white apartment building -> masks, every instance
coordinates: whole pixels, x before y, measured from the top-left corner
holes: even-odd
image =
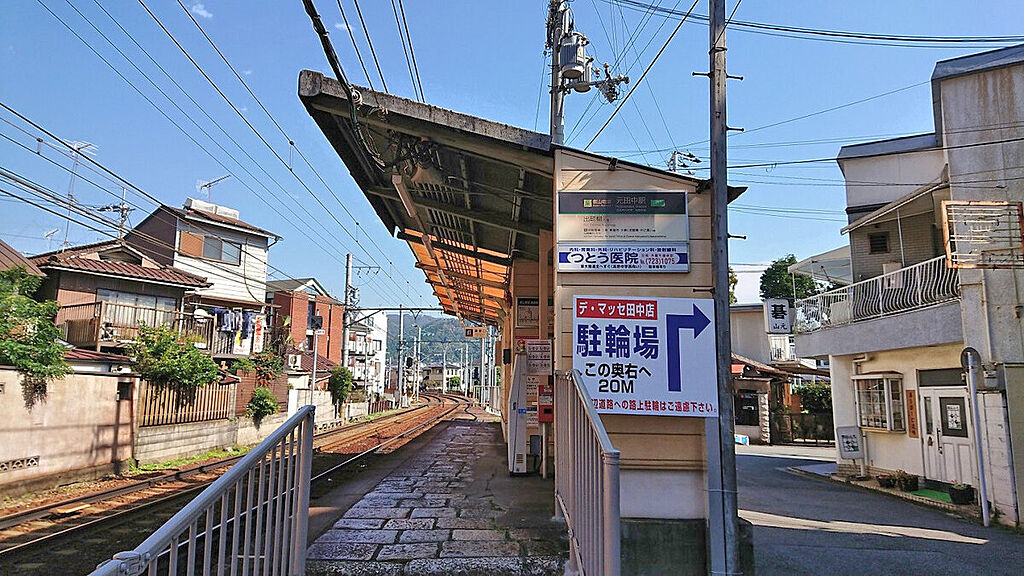
[[[947,267],[943,200],[1024,202],[1024,45],[938,62],[932,76],[934,131],[925,134],[842,147],[837,159],[846,181],[849,245],[853,284],[796,302],[797,354],[830,359],[835,426],[859,426],[863,434],[867,463],[872,475],[904,469],[936,487],[959,481],[978,487],[981,473],[986,475],[989,497],[1002,523],[1018,524],[1024,488],[1024,303],[1019,286],[1024,285],[1024,269],[959,269]],[[963,378],[960,356],[965,345],[979,350],[986,372],[978,397],[985,469],[980,471],[976,454],[971,399]],[[839,459],[840,471],[854,472],[855,462]]]
[[[350,320],[349,339],[347,343],[348,365],[353,374],[353,382],[356,387],[365,387],[368,394],[383,395],[385,388],[387,337],[387,312],[380,311],[367,315],[357,310],[352,313],[355,318]]]

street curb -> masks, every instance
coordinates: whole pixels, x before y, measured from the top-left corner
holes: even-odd
[[[787,467],[787,471],[794,474],[827,482],[842,484],[862,491],[885,495],[893,498],[902,500],[925,507],[945,512],[951,515],[981,525],[980,507],[977,512],[972,510],[968,511],[959,506],[936,501],[911,494],[897,491],[880,490],[859,484],[831,475],[827,477],[800,469],[796,467]]]

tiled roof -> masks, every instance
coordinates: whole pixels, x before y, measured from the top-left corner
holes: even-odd
[[[311,371],[313,367],[313,353],[309,350],[304,350],[292,349],[287,354],[301,354],[301,370],[305,372]],[[328,371],[338,364],[317,353],[317,372]]]
[[[64,268],[89,273],[96,273],[117,276],[142,281],[147,281],[172,284],[188,287],[205,287],[211,285],[206,279],[200,276],[171,267],[152,268],[125,262],[109,260],[99,260],[77,257],[74,252],[66,252],[62,254],[52,254],[48,256],[39,256],[32,258],[32,262],[41,268]]]
[[[34,264],[23,256],[13,248],[0,239],[0,270],[8,270],[17,267],[24,267],[29,274],[40,276],[46,275]]]
[[[261,235],[278,238],[274,233],[245,222],[238,219],[219,214],[191,209],[184,209],[167,206],[163,208],[184,219],[205,220],[210,222],[224,224],[248,230]]]

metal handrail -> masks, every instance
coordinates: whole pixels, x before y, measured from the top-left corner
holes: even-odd
[[[289,576],[301,576],[305,571],[306,548],[315,409],[311,404],[303,407],[287,421],[133,550],[115,554],[112,559],[101,564],[90,576],[137,576],[144,573],[187,574],[283,574]]]
[[[573,560],[582,575],[618,575],[621,570],[621,539],[619,473],[620,452],[614,448],[590,397],[582,383],[579,372],[574,370],[569,373],[561,373],[556,377],[555,412],[558,416],[556,427],[556,502],[567,523]]]
[[[960,295],[958,270],[947,268],[945,256],[941,256],[872,278],[796,301],[796,320],[794,326],[796,332],[803,333],[906,312],[958,299]]]

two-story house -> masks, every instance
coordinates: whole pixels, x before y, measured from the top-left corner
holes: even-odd
[[[863,434],[867,465],[872,474],[903,470],[919,476],[935,487],[959,481],[978,487],[981,473],[986,477],[990,500],[1004,522],[1018,523],[1024,484],[1024,329],[1022,322],[1024,269],[959,269],[948,266],[943,200],[1011,202],[1010,210],[1024,199],[1024,45],[938,62],[932,76],[934,130],[925,134],[842,147],[837,159],[846,181],[849,244],[853,284],[796,302],[796,348],[801,356],[826,357],[830,360],[835,426],[859,426]],[[986,374],[977,400],[982,431],[983,470],[978,468],[971,402],[961,366],[961,352],[966,345],[976,348],[981,354]],[[854,472],[856,463],[839,459],[839,469]]]
[[[274,306],[265,302],[269,247],[281,239],[276,234],[242,221],[237,210],[189,198],[181,209],[162,205],[131,230],[126,237],[127,243],[158,263],[208,278],[209,285],[196,291],[195,296],[186,302],[185,312],[212,317],[216,325],[211,351],[215,357],[226,358],[245,355],[262,350],[268,335],[269,315]]]
[[[72,345],[100,350],[117,351],[136,339],[140,325],[172,327],[192,337],[200,348],[209,349],[212,344],[212,321],[185,311],[185,301],[196,292],[211,285],[206,278],[172,266],[161,264],[121,240],[110,240],[37,255],[30,261],[47,275],[36,296],[41,299],[57,301],[60,306],[55,323],[63,330],[65,338]]]

